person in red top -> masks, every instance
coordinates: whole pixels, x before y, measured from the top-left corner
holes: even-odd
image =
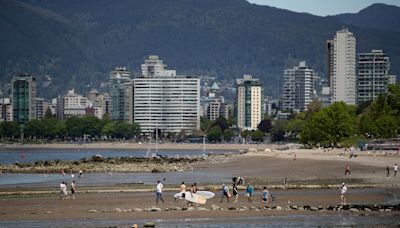
[[[345,170],[345,175],[349,174],[350,176],[350,166],[348,163]]]

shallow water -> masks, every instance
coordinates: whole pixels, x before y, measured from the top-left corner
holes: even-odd
[[[74,178],[76,181],[78,186],[103,186],[119,184],[131,184],[135,183],[152,184],[156,183],[156,181],[165,179],[164,184],[177,184],[183,181],[187,182],[208,183],[217,183],[228,182],[231,178],[231,174],[218,173],[220,174],[192,171],[194,172],[177,172],[155,173],[114,173],[110,174],[106,173],[90,173],[84,174],[83,178],[77,178],[78,174],[74,174]],[[0,175],[0,188],[19,187],[57,187],[61,181],[71,182],[72,178],[70,174],[63,175],[59,174],[22,174],[8,173]]]
[[[400,214],[388,214],[363,216],[338,213],[334,215],[300,215],[278,216],[248,217],[222,218],[197,218],[175,219],[159,219],[151,220],[158,227],[170,228],[171,227],[194,227],[198,228],[209,227],[311,227],[354,227],[352,226],[369,227],[379,226],[382,227],[397,227],[400,223]],[[0,227],[30,227],[34,228],[39,227],[105,227],[112,226],[129,227],[133,224],[144,224],[148,220],[121,220],[99,219],[72,220],[67,219],[60,221],[0,221]]]
[[[6,149],[2,148],[0,151],[0,164],[13,164],[17,162],[34,162],[39,161],[60,159],[61,160],[79,160],[83,158],[88,158],[99,154],[106,158],[109,157],[145,157],[147,153],[147,150],[140,149],[128,150],[106,149]],[[200,149],[194,149],[192,150],[159,150],[158,153],[159,155],[171,157],[172,156],[201,156],[205,153]],[[218,150],[214,151],[206,151],[206,153],[218,154],[233,153],[239,153],[239,151],[229,151]],[[151,153],[156,153],[153,149]]]

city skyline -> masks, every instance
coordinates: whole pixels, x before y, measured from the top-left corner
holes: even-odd
[[[309,0],[271,0],[248,0],[248,2],[260,5],[265,5],[279,8],[301,13],[308,13],[319,16],[328,16],[347,13],[357,13],[361,10],[373,4],[377,3],[381,3],[390,5],[394,5],[400,7],[400,1],[396,0],[383,0],[379,1],[375,0],[341,0],[331,1]]]

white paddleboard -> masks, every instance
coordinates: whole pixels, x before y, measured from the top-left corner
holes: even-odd
[[[208,191],[197,191],[196,194],[202,196],[207,200],[212,198],[216,195],[212,192]],[[180,192],[173,195],[175,196],[172,196],[176,199],[183,199],[182,194],[182,192]],[[189,190],[187,193],[186,191],[186,194],[190,194]]]
[[[188,193],[185,194],[185,200],[186,200],[193,203],[200,204],[205,204],[206,202],[206,201],[205,197],[202,196],[197,194],[188,192]]]

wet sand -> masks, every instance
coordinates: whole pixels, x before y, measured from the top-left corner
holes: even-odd
[[[260,216],[320,213],[322,212],[296,211],[290,211],[286,210],[280,211],[273,210],[251,211],[198,211],[197,208],[202,207],[210,209],[210,205],[214,204],[227,209],[231,206],[239,207],[244,206],[250,207],[253,206],[259,207],[263,206],[260,199],[260,191],[256,191],[256,195],[253,203],[249,203],[241,192],[238,203],[226,202],[220,203],[220,193],[216,191],[216,196],[210,200],[208,200],[206,205],[195,206],[195,211],[163,211],[169,207],[182,207],[186,206],[185,201],[180,201],[174,202],[172,196],[174,192],[164,192],[164,198],[167,203],[156,205],[154,193],[101,193],[77,194],[75,199],[60,200],[56,194],[44,196],[33,196],[25,198],[16,198],[0,197],[0,214],[3,221],[19,220],[62,220],[67,218],[75,220],[86,219],[139,219],[137,220],[146,219],[180,219],[190,217],[216,218],[238,216]],[[321,206],[336,205],[340,203],[339,190],[321,190],[279,190],[271,191],[277,198],[276,202],[268,205],[285,207],[288,205],[296,205],[300,206],[307,205]],[[390,203],[393,199],[393,194],[399,194],[398,190],[388,189],[350,189],[347,197],[349,203],[355,204],[360,203],[376,204],[385,203]],[[124,210],[139,208],[148,208],[153,206],[159,207],[163,212],[115,212],[116,207]],[[91,210],[96,210],[96,213],[87,213]],[[323,213],[333,213],[327,211]]]

